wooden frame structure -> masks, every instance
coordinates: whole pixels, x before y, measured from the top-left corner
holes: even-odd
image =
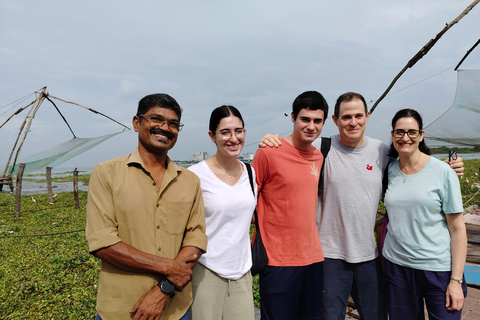
[[[46,99],[51,102],[70,130],[74,138],[76,138],[75,134],[65,118],[51,98],[67,103],[76,105],[107,118],[121,125],[126,129],[130,130],[130,128],[106,115],[93,109],[86,107],[74,102],[64,100],[60,98],[51,95],[46,91],[48,87],[44,86],[40,91],[35,91],[36,99],[13,113],[5,122],[0,125],[0,129],[10,120],[16,115],[29,108],[28,112],[19,128],[19,132],[16,139],[2,175],[0,177],[0,191],[2,191],[4,185],[8,185],[13,193],[14,188],[13,185],[13,172],[22,148],[27,136],[35,116],[40,107],[45,100]]]

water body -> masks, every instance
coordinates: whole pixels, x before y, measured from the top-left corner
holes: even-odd
[[[22,185],[22,194],[27,195],[48,193],[46,182],[40,182],[40,180],[45,180],[45,171],[40,171],[38,172],[33,172],[26,175]],[[69,192],[73,192],[73,170],[76,168],[52,168],[52,178],[68,176],[72,177],[72,181],[66,182],[56,182],[52,181],[52,193]],[[463,154],[459,153],[458,156],[465,160],[474,159],[480,159],[480,153],[471,153]],[[93,168],[94,167],[84,167],[82,168],[77,168],[79,175],[86,174],[90,174]],[[88,186],[80,182],[78,183],[78,189],[84,191],[88,191]],[[441,160],[448,158],[448,154],[434,154],[433,156]],[[10,192],[9,186],[3,186],[3,190],[2,193]],[[178,163],[181,165],[190,165],[189,161],[184,163]]]
[[[463,159],[466,160],[476,159],[480,159],[480,153],[458,153],[457,155]],[[446,159],[448,158],[448,154],[434,154],[433,156],[439,159]]]
[[[22,195],[44,194],[48,192],[46,181],[41,181],[46,179],[46,171],[38,171],[36,172],[32,172],[25,175],[22,182]],[[52,190],[53,194],[63,192],[73,192],[73,172],[75,168],[52,168],[52,178],[69,177],[71,181],[65,182],[58,182],[52,181]],[[93,168],[77,168],[78,173],[79,175],[86,174],[90,174]],[[88,191],[88,186],[79,181],[78,184],[78,189],[84,191]],[[4,184],[2,193],[6,193],[10,192],[10,188]],[[15,180],[14,182],[14,188],[15,186]]]

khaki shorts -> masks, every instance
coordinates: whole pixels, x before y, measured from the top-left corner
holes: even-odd
[[[193,278],[192,282],[193,296],[193,302],[191,308],[191,320],[255,320],[252,287],[252,277],[250,271],[237,280],[224,279],[199,263],[197,263],[193,270]]]

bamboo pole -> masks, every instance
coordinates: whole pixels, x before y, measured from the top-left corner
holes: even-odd
[[[6,166],[4,175],[6,175],[6,171],[8,170],[8,167],[15,149],[17,150],[15,157],[11,166],[9,175],[12,175],[14,168],[22,147],[28,134],[32,122],[40,106],[43,102],[45,98],[45,93],[46,87],[44,87],[40,93],[40,95],[38,98],[37,103],[34,108],[30,109],[20,128],[18,136],[11,153]],[[22,132],[23,132],[23,137],[17,149],[16,148],[18,142]]]
[[[372,113],[380,102],[381,102],[404,72],[409,68],[413,67],[416,63],[419,60],[428,53],[428,52],[443,35],[447,30],[457,23],[475,7],[480,1],[480,0],[475,0],[456,18],[448,24],[436,35],[435,39],[431,39],[407,64],[393,80],[385,91],[375,103],[370,110],[370,113]]]
[[[26,164],[21,162],[18,166],[15,195],[15,217],[18,218],[22,215],[20,213],[21,205],[21,194],[23,175],[24,169]]]
[[[21,108],[14,113],[8,118],[4,122],[4,123],[0,125],[0,129],[1,128],[12,118],[16,115],[18,114],[32,105],[37,101],[37,97],[35,100],[30,103],[26,106]]]
[[[51,175],[52,167],[46,167],[46,173],[47,187],[49,202],[49,204],[53,204],[52,186],[52,182]]]
[[[100,115],[105,117],[114,122],[120,125],[129,130],[131,130],[130,128],[125,125],[106,115],[102,113],[91,108],[86,107],[77,103],[69,101],[53,96],[49,94],[49,97],[52,98],[56,99],[63,102],[76,105],[88,110],[92,112]]]
[[[22,123],[20,126],[18,134],[15,142],[10,154],[4,170],[3,176],[6,176],[7,174],[8,169],[10,165],[10,162],[15,152],[17,145],[19,141],[24,128],[31,113],[33,109],[30,109],[27,114]],[[12,171],[10,171],[9,175],[13,174],[12,173]],[[38,97],[36,101],[38,104]],[[14,165],[13,163],[12,167],[12,169]]]
[[[458,71],[457,70],[463,62],[468,56],[475,48],[480,42],[480,38],[472,47],[473,48],[470,48],[465,55],[457,65],[454,69],[454,71]]]
[[[64,121],[71,132],[73,136],[73,138],[77,138],[77,137],[73,131],[70,125],[65,118],[54,102],[47,96],[46,95],[46,99],[51,102],[57,111],[60,115],[63,120]]]

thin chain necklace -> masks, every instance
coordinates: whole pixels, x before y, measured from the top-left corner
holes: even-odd
[[[406,183],[406,177],[404,176],[408,175],[409,171],[413,169],[418,163],[422,155],[422,154],[420,151],[420,155],[418,159],[415,163],[411,168],[407,170],[408,169],[404,166],[405,171],[406,171],[404,175],[403,182],[404,183]]]
[[[229,177],[230,178],[234,178],[232,177],[236,174],[235,173],[234,171],[233,175],[229,174],[226,169],[221,166],[220,165],[217,158],[215,158],[217,168],[218,168],[225,172]],[[237,162],[236,165],[237,167]],[[234,169],[235,171],[235,168]]]

